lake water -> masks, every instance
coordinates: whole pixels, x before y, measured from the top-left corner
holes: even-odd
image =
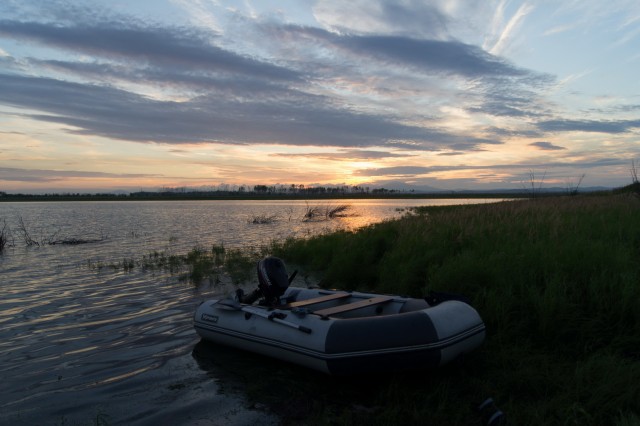
[[[139,258],[154,251],[183,254],[196,246],[223,245],[227,248],[255,247],[290,236],[302,237],[342,229],[352,229],[399,216],[410,206],[480,203],[498,200],[413,200],[268,201],[193,201],[0,203],[0,231],[5,223],[12,244],[0,256],[0,424],[25,425],[125,424],[138,425],[218,425],[277,424],[278,420],[262,406],[249,407],[241,390],[227,379],[229,359],[238,357],[222,348],[203,347],[192,326],[192,313],[201,301],[234,290],[226,278],[218,285],[204,284],[197,286],[165,271],[115,268],[97,268],[90,265],[122,263],[122,259]],[[304,213],[311,207],[334,207],[349,204],[348,217],[329,220],[303,221]],[[22,229],[27,230],[31,239],[39,243],[58,240],[92,240],[87,244],[26,245]],[[253,223],[257,218],[269,218],[268,223]]]

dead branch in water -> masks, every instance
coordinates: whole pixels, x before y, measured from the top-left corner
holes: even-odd
[[[278,217],[277,215],[269,215],[263,214],[265,215],[256,215],[249,219],[249,223],[256,224],[269,224],[273,223],[277,221]]]
[[[57,238],[60,231],[59,229],[48,237],[42,237],[39,241],[32,238],[24,222],[23,218],[19,215],[18,219],[19,225],[19,230],[21,233],[24,241],[27,246],[38,246],[38,247],[46,245],[76,245],[101,242],[108,238],[104,235],[101,235],[100,238],[81,239],[75,238],[65,238],[61,239]]]
[[[23,219],[21,215],[18,218],[19,225],[19,229],[22,234],[23,238],[24,241],[27,246],[41,246],[41,243],[33,239],[28,231]]]
[[[10,247],[14,246],[14,243],[12,234],[6,223],[6,220],[3,219],[3,225],[1,230],[0,231],[0,252],[2,252],[3,251],[5,247],[9,246]],[[11,237],[11,242],[9,241],[10,239]]]

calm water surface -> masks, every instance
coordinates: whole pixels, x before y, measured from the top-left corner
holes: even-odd
[[[353,229],[390,218],[399,217],[405,208],[420,205],[475,203],[497,200],[341,200],[332,202],[276,201],[82,202],[0,203],[0,231],[5,220],[15,244],[0,255],[0,424],[23,425],[61,425],[92,424],[104,420],[111,424],[152,425],[212,425],[277,424],[277,419],[260,407],[249,407],[241,391],[225,391],[224,347],[207,354],[205,363],[195,350],[199,341],[192,327],[192,312],[201,301],[233,290],[227,279],[217,286],[189,284],[166,272],[92,267],[97,264],[116,264],[126,258],[139,258],[154,251],[183,254],[197,245],[207,247],[217,243],[230,247],[259,246],[273,240],[294,236],[302,237],[339,229]],[[301,220],[309,206],[336,206],[350,204],[349,217],[326,221],[305,222]],[[25,246],[19,219],[35,241],[72,239],[99,240],[90,244]],[[268,224],[254,224],[253,219],[260,216],[272,218]]]

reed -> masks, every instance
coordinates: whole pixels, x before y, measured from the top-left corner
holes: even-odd
[[[189,265],[190,271],[189,277],[194,283],[199,283],[205,279],[210,278],[213,272],[213,257],[203,248],[199,246],[196,246],[184,256],[184,262]]]
[[[588,425],[633,423],[640,415],[640,295],[640,199],[628,193],[613,195],[580,195],[504,202],[494,204],[421,208],[399,220],[376,224],[353,233],[344,231],[302,240],[292,239],[270,245],[269,251],[302,269],[322,275],[322,286],[421,296],[432,290],[460,293],[468,296],[487,324],[488,334],[482,349],[444,370],[406,377],[400,375],[378,386],[370,405],[379,406],[374,415],[361,414],[356,418],[335,404],[329,409],[349,418],[348,424],[419,423],[425,419],[434,424],[476,424],[478,420],[472,406],[491,395],[506,412],[512,424],[575,424]]]
[[[326,217],[330,219],[341,217],[345,217],[349,215],[348,214],[347,211],[351,209],[350,205],[340,205],[336,206],[328,206],[326,209]]]
[[[307,202],[306,210],[303,216],[303,221],[316,221],[329,220],[348,216],[347,211],[351,209],[351,206],[346,204],[334,206],[332,205],[318,206],[320,205],[310,206]]]
[[[306,206],[306,210],[303,216],[303,221],[308,221],[313,220],[317,218],[322,215],[321,212],[321,208],[318,206],[310,206],[307,202]]]

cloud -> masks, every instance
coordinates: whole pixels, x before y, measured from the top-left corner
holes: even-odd
[[[385,64],[392,64],[397,67],[409,67],[420,72],[431,73],[436,72],[446,75],[455,74],[470,78],[485,77],[532,77],[533,73],[518,68],[490,54],[476,46],[452,40],[446,41],[431,39],[419,39],[406,36],[384,35],[355,35],[347,34],[343,35],[316,28],[289,25],[272,29],[288,34],[288,38],[297,38],[302,42],[311,42],[336,48],[350,55],[351,59],[357,58],[370,60]]]
[[[0,181],[27,182],[50,182],[74,178],[87,178],[130,179],[150,177],[157,177],[160,175],[150,174],[123,174],[95,172],[64,170],[23,169],[19,168],[14,168],[0,167]]]
[[[570,24],[566,24],[560,25],[547,29],[543,34],[543,36],[547,36],[554,35],[565,32],[565,31],[569,31],[575,28],[576,27],[576,23],[572,23]]]
[[[132,62],[136,64],[145,63],[152,65],[229,74],[239,73],[243,75],[280,80],[295,80],[299,78],[298,74],[292,70],[237,54],[214,45],[211,41],[212,35],[189,29],[177,28],[143,27],[133,24],[108,22],[86,25],[61,26],[37,22],[22,22],[3,20],[0,24],[0,35],[13,39],[34,41],[44,45],[109,59]]]
[[[301,153],[281,153],[271,154],[274,156],[292,158],[311,158],[332,161],[366,161],[383,159],[388,158],[399,158],[412,157],[415,155],[409,154],[402,154],[385,151],[363,150],[356,150],[342,149],[337,152],[325,153],[321,152]]]
[[[342,146],[349,147],[386,146],[420,150],[436,150],[455,145],[456,149],[470,149],[480,144],[495,143],[495,141],[463,135],[456,135],[432,129],[401,124],[388,117],[354,112],[347,109],[335,107],[321,97],[301,94],[297,98],[271,99],[257,99],[247,102],[206,95],[187,102],[158,101],[122,90],[109,87],[67,82],[51,79],[0,74],[0,103],[45,112],[49,114],[30,114],[33,119],[64,124],[76,128],[72,133],[97,135],[117,139],[142,142],[175,143],[203,143],[207,142],[234,143],[276,143],[296,145]]]
[[[464,155],[465,153],[466,152],[456,151],[453,151],[449,152],[445,152],[439,153],[436,155],[443,156],[455,156]]]
[[[213,141],[223,143],[280,143],[284,144],[356,147],[380,146],[419,150],[455,149],[460,150],[476,149],[479,145],[501,143],[497,140],[453,133],[423,124],[418,126],[403,123],[401,118],[387,113],[361,112],[328,94],[318,96],[312,71],[294,69],[298,62],[283,66],[232,52],[214,45],[215,35],[174,27],[143,26],[135,21],[108,21],[66,26],[35,22],[20,22],[5,20],[0,22],[0,36],[29,41],[93,57],[93,62],[28,58],[29,65],[75,77],[75,81],[0,74],[0,103],[45,113],[29,115],[34,119],[64,124],[73,127],[70,131],[132,141],[168,143],[201,143]],[[279,30],[295,35],[304,34],[348,53],[354,63],[363,56],[382,62],[392,61],[396,66],[414,67],[427,74],[434,71],[474,76],[485,74],[514,76],[528,74],[463,43],[380,36],[339,36],[323,30],[285,25]],[[157,93],[134,93],[132,87],[140,84],[191,89],[178,93],[179,103],[160,99]],[[77,78],[91,82],[85,85]],[[122,88],[113,87],[123,81]]]
[[[490,53],[497,55],[502,54],[507,47],[508,43],[524,20],[524,19],[533,9],[534,7],[525,3],[520,6],[516,12],[504,26],[496,42],[489,50]],[[502,14],[502,7],[500,12]]]
[[[386,97],[404,90],[401,81],[409,81],[415,96],[434,97],[433,103],[442,103],[442,93],[450,88],[457,92],[447,94],[463,102],[457,106],[465,108],[471,113],[480,113],[503,117],[538,117],[546,113],[540,109],[539,95],[556,80],[554,76],[521,68],[476,46],[453,40],[422,39],[403,35],[335,33],[319,28],[291,25],[264,25],[263,30],[265,39],[278,39],[282,45],[289,44],[298,54],[310,59],[306,72],[312,79],[317,69],[322,71],[323,78],[330,76],[344,86],[356,87],[365,86],[368,92],[374,92]]]
[[[356,171],[356,174],[362,176],[411,176],[427,174],[444,169],[440,167],[408,166],[397,166],[393,167],[379,168],[371,169],[367,169]]]
[[[432,174],[438,172],[480,170],[501,170],[515,172],[525,169],[527,175],[532,170],[544,170],[556,168],[564,168],[587,169],[601,167],[621,166],[628,165],[628,159],[610,158],[603,158],[590,161],[575,162],[567,161],[546,162],[542,163],[521,162],[510,164],[478,165],[469,164],[461,165],[431,166],[401,166],[378,168],[365,169],[354,172],[358,176],[411,176]]]
[[[631,112],[640,111],[640,104],[634,104],[630,105],[622,105],[617,108],[620,111],[627,112]]]
[[[500,117],[518,117],[522,118],[529,117],[540,117],[543,113],[539,111],[539,107],[530,99],[523,99],[517,96],[507,96],[496,94],[490,95],[477,107],[470,107],[466,109],[471,113],[482,113]]]
[[[349,49],[352,53],[367,56],[391,63],[402,64],[423,70],[429,70],[451,74],[457,74],[471,78],[489,75],[507,75],[512,76],[523,75],[523,72],[489,55],[478,47],[453,41],[422,40],[405,37],[377,36],[367,37],[347,37],[340,41],[340,45]]]
[[[531,146],[538,148],[542,150],[564,150],[567,148],[556,145],[555,145],[549,142],[541,141],[537,142],[533,142],[528,145]]]
[[[222,75],[157,67],[137,68],[101,62],[75,62],[55,60],[41,60],[31,59],[27,62],[32,66],[46,68],[58,72],[76,76],[89,81],[96,81],[109,82],[116,85],[120,82],[126,82],[130,84],[145,84],[150,86],[181,90],[186,89],[194,91],[214,93],[240,99],[278,95],[282,96],[286,92],[296,93],[280,83],[260,78],[253,78],[242,74]]]
[[[615,121],[597,120],[579,120],[559,119],[557,120],[550,120],[538,122],[537,127],[541,130],[548,132],[570,132],[574,131],[606,133],[613,134],[625,133],[631,131],[632,129],[640,127],[640,120],[619,120]]]
[[[486,132],[493,135],[497,138],[536,138],[542,136],[542,132],[533,128],[532,129],[526,128],[507,129],[493,126],[485,129]]]
[[[32,42],[84,56],[82,60],[29,58],[23,61],[44,74],[55,72],[61,79],[0,74],[0,103],[42,112],[30,118],[71,126],[69,131],[131,141],[167,143],[276,143],[301,146],[378,147],[418,150],[477,150],[481,145],[502,143],[499,135],[489,138],[447,130],[419,112],[420,125],[408,124],[407,116],[388,108],[369,108],[365,111],[346,103],[348,98],[325,88],[326,70],[337,69],[335,77],[347,85],[366,74],[362,61],[395,74],[427,79],[454,76],[474,82],[483,81],[468,97],[477,96],[466,109],[498,116],[525,117],[537,116],[532,106],[535,95],[530,88],[546,84],[549,77],[516,67],[478,47],[453,40],[421,39],[404,35],[340,34],[317,28],[275,23],[261,23],[263,46],[277,41],[281,48],[296,46],[305,54],[299,58],[279,57],[278,61],[263,59],[273,57],[266,49],[263,55],[242,55],[216,45],[220,35],[202,30],[148,25],[132,19],[102,17],[71,24],[72,18],[55,23],[0,20],[0,36]],[[381,11],[389,14],[389,20],[400,20],[416,8],[439,25],[438,32],[444,31],[447,18],[435,8],[422,6],[413,1],[399,3],[380,2]],[[369,90],[392,93],[394,89],[374,85]],[[424,81],[413,86],[422,95]],[[89,12],[77,9],[75,17]]]
[[[313,9],[314,15],[317,21],[327,28],[344,33],[392,33],[397,35],[401,34],[432,38],[443,37],[447,32],[448,16],[438,9],[438,7],[420,0],[386,0],[378,1],[368,0],[330,1],[325,0],[316,2]],[[357,19],[345,19],[345,17],[357,17]]]

